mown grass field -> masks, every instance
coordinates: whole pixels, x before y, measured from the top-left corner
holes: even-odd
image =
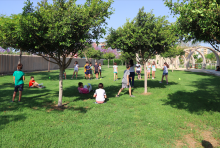
[[[4,76],[0,76],[0,147],[5,148],[27,148],[36,147],[43,148],[50,147],[71,148],[76,147],[83,148],[87,147],[102,148],[126,148],[131,147],[160,148],[183,147],[207,147],[211,145],[214,147],[220,147],[220,78],[213,75],[209,75],[204,73],[196,73],[180,71],[169,72],[169,84],[164,83],[160,84],[162,70],[157,69],[156,74],[156,79],[148,79],[148,90],[152,95],[142,95],[144,88],[144,84],[143,80],[136,80],[132,92],[135,98],[130,98],[128,94],[128,90],[124,90],[119,98],[114,97],[121,87],[121,80],[113,82],[113,71],[112,67],[103,66],[102,80],[85,80],[82,67],[80,69],[78,79],[71,80],[73,69],[66,70],[67,74],[67,80],[64,80],[64,89],[63,102],[66,108],[60,109],[56,108],[58,97],[58,71],[26,73],[25,85],[22,98],[20,103],[17,102],[18,94],[13,104],[11,101],[14,88],[13,80],[11,75]],[[98,83],[102,82],[108,96],[107,103],[103,104],[94,104],[95,100],[92,93],[85,95],[78,93],[77,86],[78,82],[91,83],[93,88],[97,88]],[[28,88],[29,78],[33,75],[38,83],[42,83],[47,87],[44,89]],[[122,78],[125,67],[119,66],[119,78]]]

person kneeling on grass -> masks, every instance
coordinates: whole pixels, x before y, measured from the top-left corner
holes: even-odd
[[[126,66],[127,70],[125,70],[124,75],[122,81],[122,88],[121,88],[116,96],[117,97],[119,97],[119,95],[124,88],[129,88],[129,93],[130,97],[136,97],[132,95],[131,92],[131,86],[129,82],[129,77],[130,73],[129,69],[130,71],[130,65],[128,65]]]
[[[92,87],[90,83],[88,83],[88,87],[86,84],[83,88],[83,84],[84,83],[80,82],[78,84],[78,89],[79,93],[86,94],[87,94],[92,91]]]
[[[37,87],[38,88],[44,88],[44,86],[42,86],[42,85],[37,83],[34,79],[34,76],[31,76],[31,80],[29,82],[29,88]]]
[[[99,104],[105,103],[104,102],[107,97],[105,90],[103,88],[103,84],[101,83],[99,83],[98,88],[100,89],[96,89],[96,90],[93,97],[97,98],[96,99],[96,102],[94,103]]]

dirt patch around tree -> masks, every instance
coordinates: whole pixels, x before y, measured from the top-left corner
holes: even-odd
[[[149,92],[147,93],[143,93],[140,95],[149,95],[153,94]]]
[[[203,130],[200,129],[193,124],[192,123],[188,123],[187,126],[191,128],[191,132],[192,130],[196,131],[190,134],[184,135],[182,140],[177,140],[176,144],[176,148],[182,148],[188,146],[186,147],[193,148],[216,148],[220,147],[220,139],[215,139],[213,136],[211,131]],[[201,141],[197,139],[202,139]],[[198,138],[195,138],[196,137]]]

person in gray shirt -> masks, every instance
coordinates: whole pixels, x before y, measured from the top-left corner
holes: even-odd
[[[136,97],[132,95],[131,92],[131,86],[129,82],[129,77],[130,73],[129,68],[130,70],[130,65],[128,65],[126,66],[127,70],[125,70],[124,75],[122,79],[122,88],[121,88],[116,96],[117,97],[119,97],[119,95],[124,88],[129,88],[129,93],[130,97]]]

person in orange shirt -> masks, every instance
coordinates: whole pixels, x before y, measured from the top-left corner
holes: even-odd
[[[34,76],[31,76],[31,80],[29,82],[29,88],[37,87],[38,88],[42,88],[42,86],[41,86],[34,80]]]

